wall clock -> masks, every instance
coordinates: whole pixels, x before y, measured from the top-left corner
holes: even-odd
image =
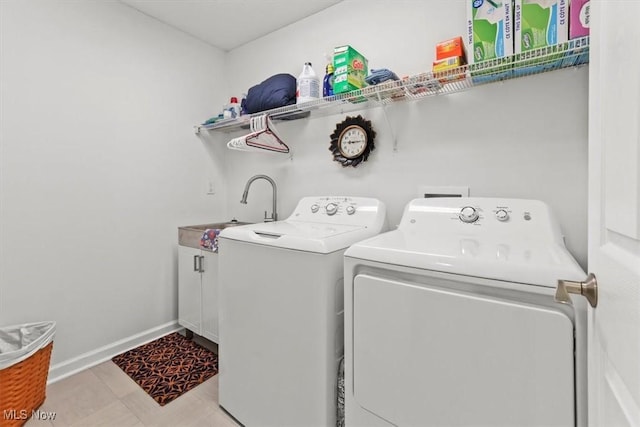
[[[354,167],[367,160],[370,152],[374,150],[374,139],[376,134],[371,125],[371,122],[359,115],[355,117],[348,117],[342,122],[337,124],[335,129],[331,136],[331,143],[329,148],[333,155],[334,160],[342,164],[343,167],[350,166]]]

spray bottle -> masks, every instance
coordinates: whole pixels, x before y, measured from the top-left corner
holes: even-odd
[[[334,73],[334,67],[332,63],[328,63],[326,67],[326,73],[323,80],[323,97],[326,97],[334,95],[333,89]]]

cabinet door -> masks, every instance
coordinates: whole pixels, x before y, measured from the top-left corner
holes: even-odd
[[[201,288],[201,274],[199,271],[201,250],[178,245],[178,321],[180,325],[190,330],[196,334],[201,335],[201,303],[202,299]]]
[[[203,336],[217,344],[219,340],[218,336],[218,254],[206,251],[202,251],[204,256],[203,262],[202,285],[202,309],[203,331]]]

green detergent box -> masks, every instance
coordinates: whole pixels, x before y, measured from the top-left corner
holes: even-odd
[[[569,23],[569,0],[515,0],[514,10],[515,40],[515,53],[521,53],[529,50],[543,48],[568,41]]]
[[[345,45],[334,48],[333,62],[334,66],[334,79],[333,88],[334,94],[343,93],[362,88],[366,86],[365,78],[368,76],[368,62],[365,57],[349,45]]]
[[[493,59],[507,57],[513,54],[513,21],[512,0],[468,0],[467,15],[467,43],[468,62],[471,64]]]

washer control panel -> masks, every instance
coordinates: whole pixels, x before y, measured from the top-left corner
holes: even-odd
[[[358,210],[358,202],[356,198],[348,197],[324,197],[315,199],[313,203],[310,205],[309,210],[312,214],[317,214],[318,216],[325,215],[332,216],[341,214],[348,215],[354,215]]]
[[[343,196],[325,196],[323,197],[306,197],[300,200],[294,212],[289,219],[300,221],[321,222],[345,224],[366,224],[370,222],[375,222],[377,218],[381,216],[386,218],[386,210],[383,203],[376,199],[370,198]]]

